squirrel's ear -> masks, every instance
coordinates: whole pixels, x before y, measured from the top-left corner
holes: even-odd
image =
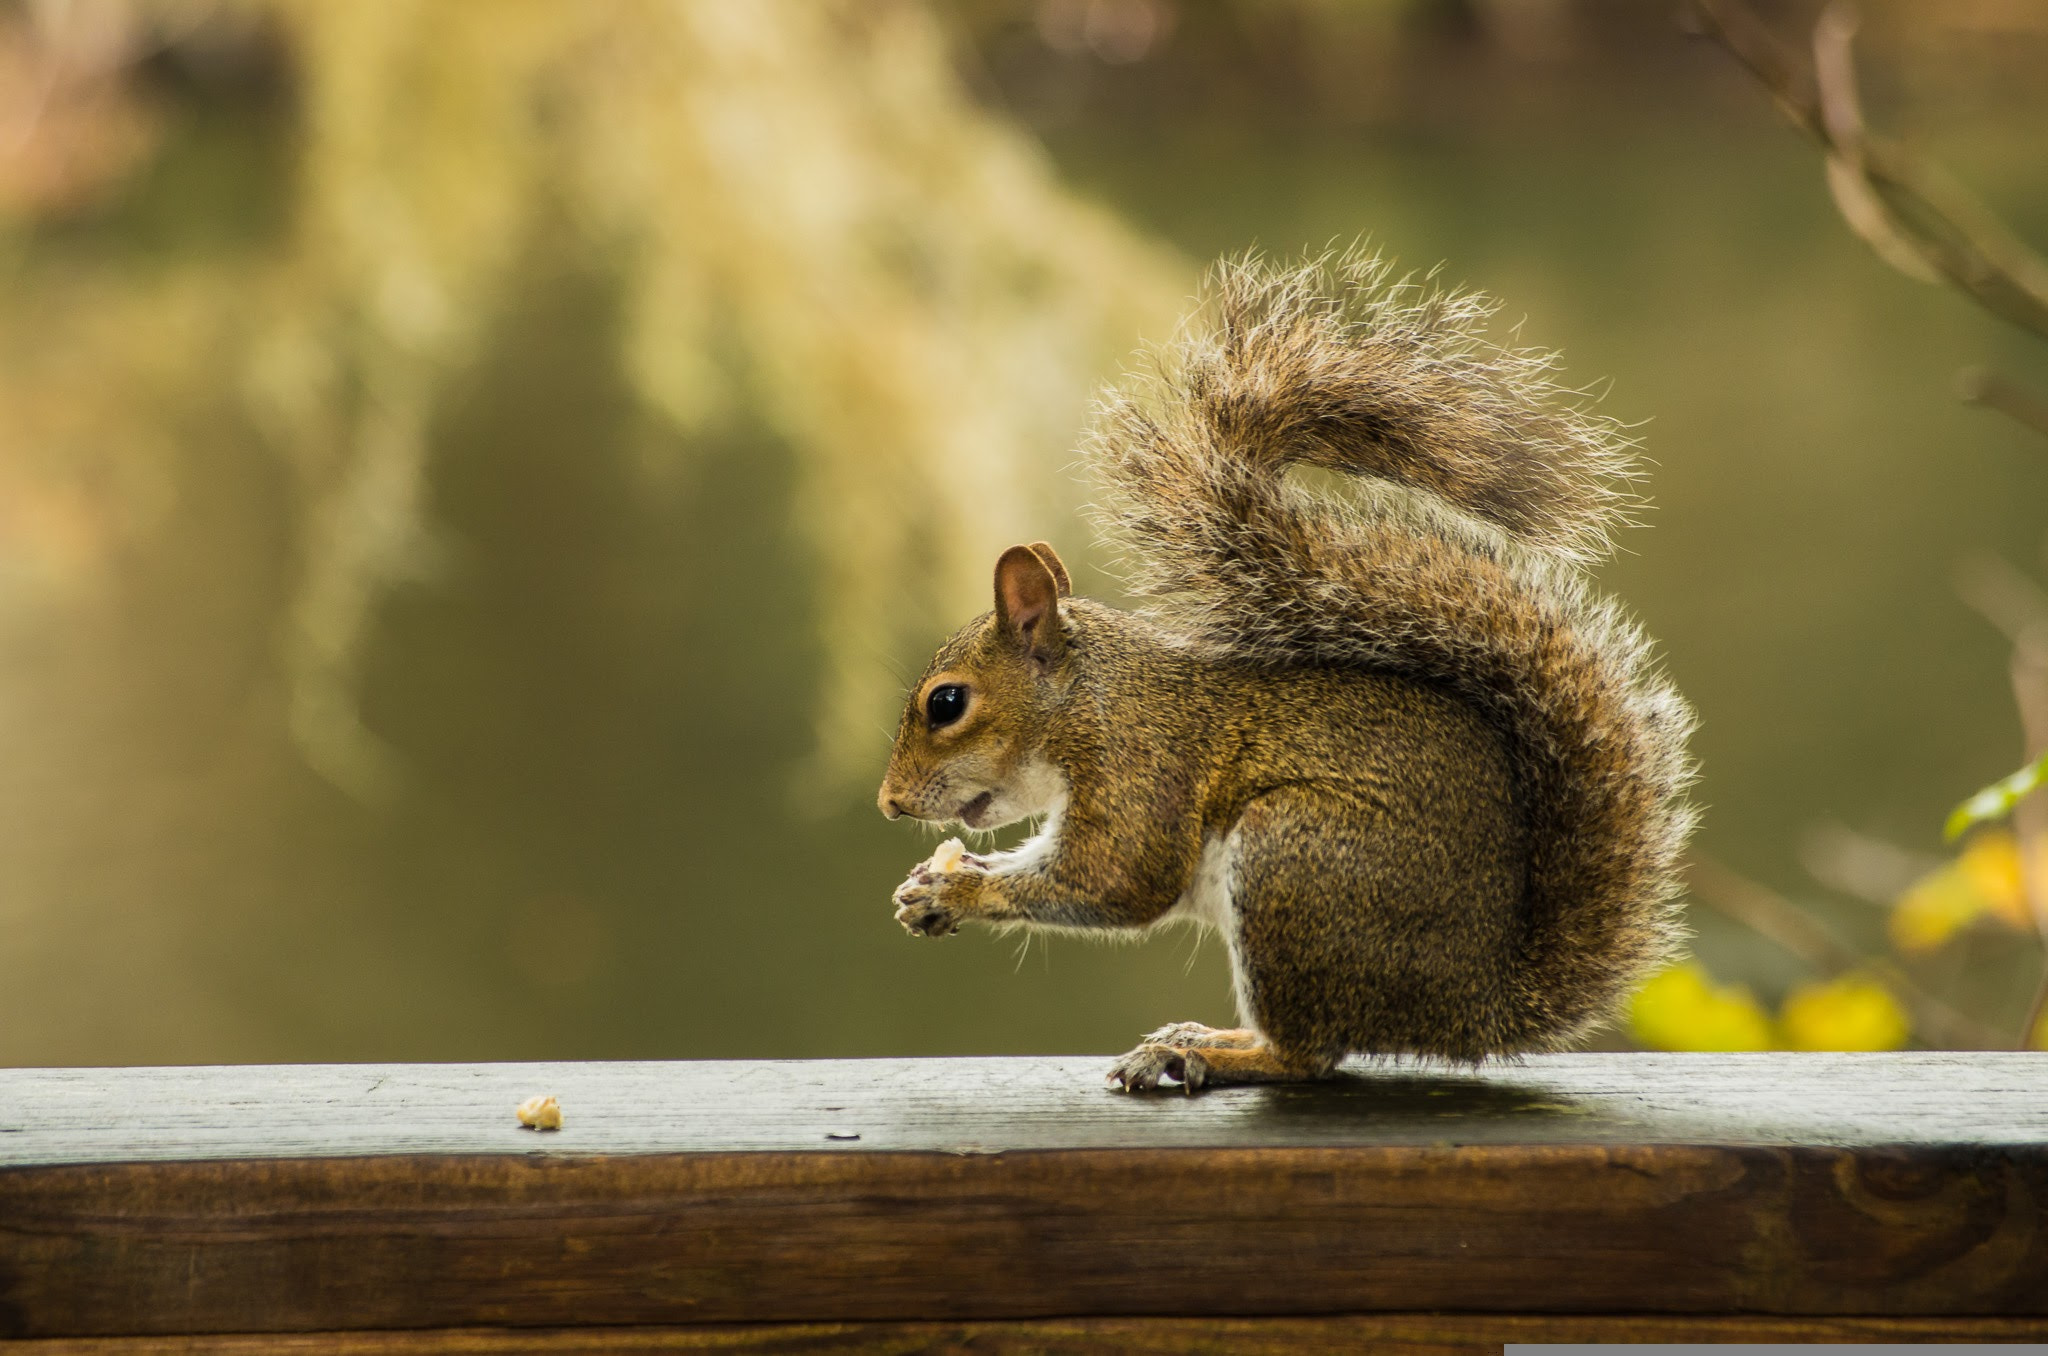
[[[1007,549],[997,561],[995,572],[995,612],[999,625],[1038,661],[1048,663],[1057,655],[1061,640],[1057,603],[1062,591],[1054,572],[1032,547],[1020,545]]]
[[[1029,549],[1041,559],[1055,580],[1057,596],[1063,598],[1070,596],[1072,591],[1071,582],[1069,574],[1053,547],[1048,542],[1039,541],[1030,544]]]

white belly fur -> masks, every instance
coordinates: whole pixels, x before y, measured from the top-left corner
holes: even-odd
[[[1187,921],[1228,934],[1234,931],[1231,904],[1234,869],[1235,838],[1233,834],[1211,837],[1206,841],[1189,885],[1170,910],[1161,918],[1160,922]]]
[[[1242,968],[1239,962],[1239,927],[1234,902],[1236,879],[1237,835],[1234,831],[1207,839],[1189,886],[1160,922],[1186,921],[1217,932],[1224,942],[1230,961],[1235,1002],[1242,1024],[1256,1026],[1247,999]]]

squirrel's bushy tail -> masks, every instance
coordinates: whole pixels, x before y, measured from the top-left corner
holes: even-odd
[[[1516,998],[1485,1041],[1487,1054],[1556,1048],[1604,1018],[1675,943],[1679,853],[1691,828],[1688,706],[1655,672],[1643,635],[1612,603],[1591,592],[1577,567],[1604,552],[1607,530],[1631,501],[1616,485],[1630,473],[1632,443],[1613,421],[1589,413],[1551,379],[1554,355],[1493,345],[1480,333],[1492,303],[1395,278],[1378,258],[1355,254],[1281,271],[1247,258],[1220,266],[1206,304],[1152,375],[1111,395],[1092,436],[1088,457],[1108,490],[1105,523],[1131,547],[1132,586],[1178,626],[1273,666],[1354,665],[1404,674],[1464,696],[1504,730],[1530,832],[1531,860]],[[1296,462],[1362,477],[1351,493],[1319,491],[1284,474]]]

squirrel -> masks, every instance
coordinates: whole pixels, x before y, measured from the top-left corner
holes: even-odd
[[[1678,858],[1692,826],[1689,706],[1659,673],[1640,629],[1584,578],[1632,506],[1633,439],[1552,379],[1557,355],[1487,341],[1492,299],[1397,277],[1384,259],[1356,252],[1283,268],[1247,256],[1218,265],[1203,303],[1154,367],[1106,395],[1082,455],[1108,491],[1097,520],[1126,549],[1137,613],[1072,595],[1067,568],[1043,541],[1004,550],[994,568],[994,607],[946,640],[908,696],[878,801],[884,814],[988,830],[1039,817],[1039,831],[1014,850],[988,856],[943,849],[895,890],[896,917],[914,936],[948,936],[964,922],[1131,933],[1183,918],[1215,929],[1228,950],[1241,1029],[1172,1024],[1152,1033],[1108,1072],[1121,1090],[1324,1078],[1349,1054],[1472,1063],[1565,1047],[1607,1019],[1678,943]]]

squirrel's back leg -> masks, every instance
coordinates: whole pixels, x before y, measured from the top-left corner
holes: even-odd
[[[1503,1051],[1500,1035],[1518,961],[1527,839],[1507,797],[1436,796],[1429,773],[1419,771],[1366,786],[1300,785],[1267,793],[1248,804],[1237,825],[1229,940],[1243,1014],[1277,1047],[1299,1061],[1338,1060],[1346,1053],[1409,1054],[1472,1062]]]
[[[1453,822],[1430,803],[1426,777],[1414,777],[1383,794],[1333,785],[1298,785],[1267,793],[1249,804],[1229,837],[1229,902],[1223,923],[1247,1030],[1215,1031],[1188,1023],[1161,1029],[1117,1063],[1109,1077],[1129,1090],[1147,1090],[1166,1078],[1192,1088],[1211,1083],[1289,1081],[1325,1076],[1346,1053],[1410,1053],[1470,1061],[1498,1051],[1497,1027],[1513,970],[1525,840],[1507,805],[1465,800],[1466,814]]]
[[[1172,1023],[1144,1036],[1145,1043],[1167,1045],[1182,1049],[1205,1049],[1221,1047],[1240,1048],[1257,1044],[1262,1039],[1257,1032],[1248,1028],[1213,1028],[1197,1022]]]

